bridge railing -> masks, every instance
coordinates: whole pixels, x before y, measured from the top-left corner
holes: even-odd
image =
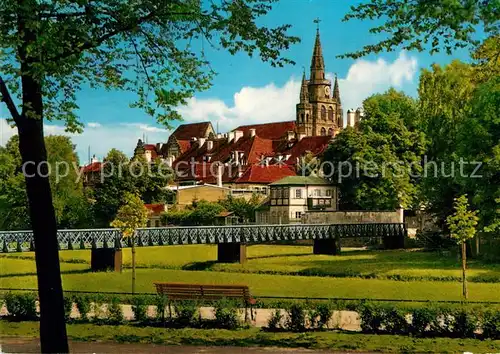
[[[363,223],[359,224],[280,224],[258,225],[206,226],[186,226],[143,228],[138,229],[134,238],[137,246],[151,246],[197,244],[242,243],[260,243],[286,241],[337,238],[403,238],[406,232],[405,225],[401,223]],[[58,231],[59,249],[70,249],[115,248],[128,247],[132,246],[132,238],[123,238],[119,229],[75,229]],[[35,249],[35,245],[32,231],[0,231],[0,253],[32,251]]]

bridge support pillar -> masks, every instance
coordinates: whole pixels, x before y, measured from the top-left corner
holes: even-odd
[[[246,244],[240,243],[219,243],[217,246],[217,261],[221,263],[246,263]]]
[[[98,271],[109,271],[122,272],[122,249],[104,248],[96,248],[91,250],[91,269],[93,272]]]
[[[394,235],[388,236],[384,236],[383,239],[383,245],[385,249],[400,249],[405,248],[405,240],[407,236],[406,233],[407,231],[405,227],[401,227],[399,228],[398,228]]]
[[[334,255],[340,255],[341,253],[340,237],[335,237],[335,238],[319,239],[314,239],[313,248],[313,254]]]

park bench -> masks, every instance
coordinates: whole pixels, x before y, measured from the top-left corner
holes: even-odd
[[[251,317],[253,321],[252,305],[256,303],[255,299],[251,297],[250,291],[248,286],[240,285],[222,285],[200,284],[176,283],[170,283],[156,282],[154,284],[158,294],[166,296],[170,306],[172,301],[198,300],[207,301],[215,301],[223,299],[232,299],[239,300],[245,305],[245,322],[247,319],[247,310],[250,309]]]

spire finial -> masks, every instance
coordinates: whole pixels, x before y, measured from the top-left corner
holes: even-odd
[[[334,90],[333,94],[333,98],[335,98],[340,105],[341,102],[340,97],[340,93],[338,81],[338,77],[337,73],[335,73]]]
[[[320,39],[319,26],[320,19],[318,18],[313,21],[318,24],[318,27],[316,35],[312,58],[311,63],[311,71],[310,80],[314,82],[320,80],[325,80],[325,69]]]
[[[318,17],[312,22],[316,23],[317,27],[317,31],[319,31],[319,25],[321,21],[319,17]]]

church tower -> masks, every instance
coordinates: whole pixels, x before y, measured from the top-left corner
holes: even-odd
[[[308,83],[306,79],[305,71],[304,70],[301,84],[300,97],[299,103],[296,106],[296,119],[297,133],[308,136],[312,135],[313,131],[312,118],[312,106],[309,102],[309,96]]]
[[[340,93],[337,80],[336,78],[332,96],[331,81],[325,78],[325,67],[320,38],[319,27],[317,30],[310,69],[310,80],[307,81],[304,73],[301,86],[300,103],[296,105],[297,118],[297,129],[299,134],[304,134],[308,136],[329,135],[334,136],[343,126],[342,111],[340,99]]]

